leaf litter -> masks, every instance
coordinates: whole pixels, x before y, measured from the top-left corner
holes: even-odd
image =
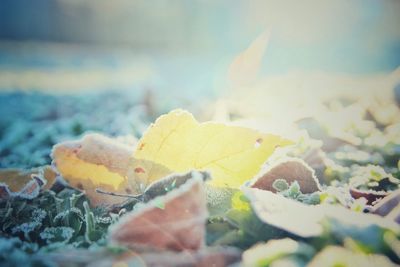
[[[379,123],[387,125],[384,148],[372,143],[372,136],[378,132],[364,128],[371,133],[349,131],[344,135],[325,133],[321,135],[306,136],[293,142],[281,137],[262,133],[251,129],[215,123],[199,123],[187,111],[175,110],[159,118],[133,146],[99,134],[86,134],[79,140],[61,142],[54,146],[52,154],[53,164],[33,171],[7,170],[1,173],[3,191],[0,203],[1,227],[1,260],[10,266],[109,266],[113,264],[126,264],[134,266],[208,266],[266,266],[285,265],[308,266],[333,265],[354,266],[359,263],[387,266],[400,263],[398,191],[400,174],[394,152],[399,140],[392,125],[375,114]],[[381,167],[372,161],[348,156],[343,148],[350,144],[370,154],[379,150]],[[280,158],[273,153],[278,146],[286,146],[285,156]],[[36,182],[34,189],[26,193],[26,186]],[[316,145],[312,138],[322,139],[322,143]],[[331,142],[343,138],[343,142]],[[372,199],[365,192],[373,194]]]

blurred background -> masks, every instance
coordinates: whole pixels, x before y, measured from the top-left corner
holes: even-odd
[[[23,140],[37,138],[47,146],[65,138],[81,134],[87,130],[98,130],[114,136],[135,132],[138,136],[151,120],[162,113],[178,107],[188,109],[203,119],[229,121],[235,118],[263,119],[269,121],[264,123],[256,122],[253,126],[272,132],[288,132],[287,125],[301,118],[318,115],[330,99],[356,99],[363,108],[377,102],[376,107],[386,106],[381,117],[396,117],[397,107],[395,102],[400,80],[400,0],[336,0],[320,1],[316,0],[292,1],[256,0],[252,1],[238,0],[151,1],[147,0],[3,0],[0,4],[0,129],[0,157],[4,156],[2,166],[17,164],[22,156],[10,159],[10,150]],[[30,166],[32,160],[29,156],[38,146],[27,149],[25,145],[21,150]],[[348,105],[343,101],[333,107]],[[48,150],[43,150],[41,155],[47,155]]]
[[[3,0],[0,5],[0,89],[12,89],[79,90],[97,88],[130,88],[138,86],[162,87],[166,90],[176,90],[175,98],[205,91],[209,93],[222,90],[219,83],[225,80],[224,73],[235,56],[243,50],[264,31],[268,31],[270,36],[261,67],[263,75],[286,74],[301,71],[312,71],[353,74],[387,73],[395,70],[400,64],[400,2],[395,0],[376,1],[372,0],[331,0],[322,2],[316,0],[294,1],[254,0],[187,1],[105,0],[92,1],[88,0]]]

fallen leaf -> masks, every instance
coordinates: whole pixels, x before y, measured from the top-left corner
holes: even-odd
[[[303,258],[311,258],[315,252],[312,246],[299,242],[289,238],[283,238],[285,239],[271,240],[266,243],[260,243],[255,245],[249,249],[245,251],[242,255],[242,264],[244,267],[263,266],[269,266],[275,261],[288,256],[292,257],[298,255]]]
[[[195,251],[163,251],[138,253],[130,251],[117,255],[110,254],[110,250],[100,249],[90,251],[82,249],[67,250],[62,252],[58,251],[49,253],[45,256],[56,263],[59,266],[67,267],[72,266],[101,267],[133,266],[138,267],[210,267],[224,267],[240,261],[241,251],[233,247],[208,247]]]
[[[394,222],[373,214],[368,214],[352,211],[341,206],[325,204],[317,205],[308,205],[292,200],[271,192],[254,188],[243,188],[245,194],[250,200],[252,207],[259,218],[263,222],[297,235],[303,237],[312,237],[321,235],[323,232],[323,227],[321,223],[325,218],[331,218],[335,219],[341,223],[348,225],[353,225],[356,227],[365,227],[373,225],[377,225],[380,227],[399,231],[399,226]]]
[[[56,178],[52,176],[52,172],[50,166],[45,166],[40,168],[35,168],[31,170],[8,169],[4,169],[0,171],[0,199],[5,199],[13,197],[18,197],[28,199],[32,199],[39,195],[40,190],[47,189],[52,186]]]
[[[198,123],[190,113],[182,110],[175,110],[158,118],[155,124],[151,125],[139,142],[134,155],[135,159],[143,159],[163,166],[175,172],[185,172],[192,169],[201,170],[209,170],[213,177],[210,184],[218,186],[238,187],[258,173],[262,165],[277,147],[289,145],[290,141],[275,135],[261,133],[251,129],[211,122],[203,123]],[[154,170],[150,168],[146,171],[152,176]]]
[[[73,187],[83,191],[91,201],[91,206],[122,204],[126,199],[115,195],[128,195],[141,196],[148,186],[173,172],[178,173],[187,172],[193,169],[202,170],[210,170],[213,176],[212,185],[238,187],[245,181],[252,178],[259,170],[264,161],[272,154],[276,147],[290,144],[290,142],[278,136],[263,134],[250,129],[215,123],[207,123],[199,124],[189,112],[177,110],[159,118],[150,128],[138,144],[135,152],[132,156],[132,148],[122,144],[110,138],[97,134],[85,135],[82,140],[65,142],[55,145],[52,152],[53,164],[64,179]],[[115,194],[98,194],[97,189]]]
[[[320,190],[319,180],[315,176],[314,170],[309,167],[303,160],[297,159],[287,159],[275,164],[263,172],[262,172],[260,176],[256,178],[254,183],[251,187],[276,192],[276,189],[272,186],[275,180],[280,179],[284,179],[290,184],[295,181],[299,182],[300,188],[302,193],[312,193]]]
[[[352,176],[349,181],[350,190],[350,194],[356,199],[363,197],[367,200],[369,205],[375,204],[395,190],[399,188],[400,181],[391,174],[386,172],[382,167],[375,165],[370,165],[359,167],[353,171]]]
[[[210,179],[209,173],[205,172],[190,171],[190,172],[180,174],[178,173],[174,173],[154,182],[148,186],[142,196],[142,201],[147,202],[159,196],[164,195],[173,190],[178,188],[182,185],[186,183],[187,181],[196,177],[204,181]]]
[[[95,189],[120,194],[141,195],[150,183],[167,175],[171,172],[164,167],[145,160],[137,160],[132,157],[132,147],[127,146],[112,139],[98,134],[90,134],[85,136],[81,140],[64,142],[54,146],[52,153],[53,164],[64,179],[74,188],[84,191],[89,199],[91,206],[119,204],[127,199],[107,194],[98,194]],[[151,176],[144,170],[152,169]]]
[[[372,205],[376,202],[380,203],[380,200],[387,196],[389,193],[385,191],[365,190],[360,190],[356,188],[352,187],[350,187],[349,191],[351,195],[354,199],[364,198],[368,201],[367,202],[368,205]]]
[[[249,46],[248,48],[238,55],[235,58],[231,64],[228,71],[228,78],[233,86],[242,86],[254,81],[256,78],[261,66],[262,60],[266,50],[269,38],[269,32],[265,31],[258,36]]]
[[[381,200],[378,204],[373,207],[371,211],[373,213],[378,214],[382,216],[385,216],[390,213],[391,210],[400,204],[400,189],[397,190],[392,192],[387,196]]]
[[[206,196],[203,179],[197,176],[189,180],[179,188],[167,193],[165,196],[158,197],[148,202],[138,209],[124,215],[117,224],[113,225],[109,230],[109,236],[111,241],[115,243],[142,249],[151,248],[155,249],[180,251],[187,250],[197,250],[204,246],[205,238],[205,221],[208,215],[206,204]]]
[[[153,267],[159,266],[168,267],[207,267],[211,266],[216,267],[224,267],[239,261],[241,253],[238,249],[229,247],[214,247],[210,248],[204,248],[197,251],[192,251],[174,252],[168,251],[160,253],[147,253],[140,255],[141,260],[142,260],[147,264],[144,266]]]
[[[42,190],[48,190],[52,188],[56,181],[58,176],[56,172],[50,165],[47,165],[40,168],[39,167],[39,171],[37,174],[33,174],[33,176],[37,177],[38,179],[46,181],[45,185],[43,187],[42,185]]]
[[[354,252],[345,248],[336,246],[327,246],[313,258],[306,267],[315,267],[324,266],[329,267],[344,266],[342,267],[358,266],[373,267],[378,266],[382,267],[397,266],[390,261],[386,256],[377,254],[365,254]]]

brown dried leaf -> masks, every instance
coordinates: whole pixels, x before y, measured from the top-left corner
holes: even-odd
[[[48,189],[54,184],[55,180],[55,175],[53,178],[51,168],[50,166],[45,166],[40,168],[35,168],[31,170],[7,169],[0,170],[0,199],[5,199],[13,197],[19,197],[28,199],[32,199],[36,197],[42,189]]]
[[[110,228],[110,239],[115,243],[142,249],[163,249],[179,251],[188,250],[198,250],[204,245],[205,227],[205,221],[208,215],[206,204],[206,200],[205,191],[203,185],[203,179],[199,177],[193,177],[178,189],[173,190],[164,196],[158,197],[145,204],[138,210],[133,211],[125,215],[117,224]]]
[[[199,177],[201,180],[206,181],[210,179],[210,174],[207,172],[199,171],[190,171],[192,172],[182,173],[183,174],[178,173],[174,173],[154,182],[148,186],[143,194],[142,199],[145,203],[159,196],[165,195],[170,191],[174,189],[178,188],[186,183],[186,182],[194,177]]]
[[[378,201],[378,203],[380,202],[379,200],[389,195],[389,193],[385,191],[364,190],[360,190],[356,188],[352,187],[349,189],[351,196],[355,199],[364,198],[367,200],[367,204],[369,205],[373,205],[374,203]]]
[[[56,171],[49,165],[46,165],[39,169],[39,173],[38,174],[34,174],[33,173],[34,177],[38,177],[39,179],[47,181],[46,182],[46,183],[43,187],[42,185],[42,190],[48,190],[52,188],[56,181],[58,176]]]
[[[312,193],[320,190],[320,187],[318,179],[315,176],[314,170],[309,167],[303,160],[297,159],[288,159],[272,166],[257,178],[255,182],[252,186],[254,188],[276,192],[272,185],[276,179],[282,179],[286,180],[289,184],[295,181],[299,183],[302,193]]]
[[[47,254],[50,260],[54,262],[59,266],[63,267],[76,266],[96,267],[123,266],[148,267],[210,267],[208,266],[219,267],[230,266],[230,264],[240,261],[241,251],[232,247],[218,247],[206,248],[208,247],[195,251],[165,251],[138,253],[134,251],[129,251],[117,256],[112,254],[109,250],[102,249],[98,249],[94,251],[90,251],[82,249],[77,249],[53,252]]]
[[[224,267],[239,261],[241,255],[240,251],[234,248],[214,248],[204,248],[194,252],[193,251],[173,252],[168,251],[160,253],[148,253],[140,255],[142,260],[147,264],[144,266],[153,267],[198,267],[207,267],[211,266],[216,267]]]
[[[371,211],[372,213],[377,214],[382,216],[386,216],[390,214],[393,210],[399,207],[400,201],[400,189],[397,190],[392,192],[387,196],[385,197],[374,206],[373,207]]]

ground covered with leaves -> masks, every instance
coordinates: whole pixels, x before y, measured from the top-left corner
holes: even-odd
[[[187,111],[158,109],[136,95],[103,92],[85,96],[53,96],[36,93],[9,93],[0,96],[0,223],[0,266],[395,266],[400,263],[400,111],[394,98],[388,103],[335,99],[325,105],[326,116],[305,117],[294,122],[298,135],[282,136],[228,123],[199,122]],[[240,118],[241,114],[235,113],[234,118]]]

